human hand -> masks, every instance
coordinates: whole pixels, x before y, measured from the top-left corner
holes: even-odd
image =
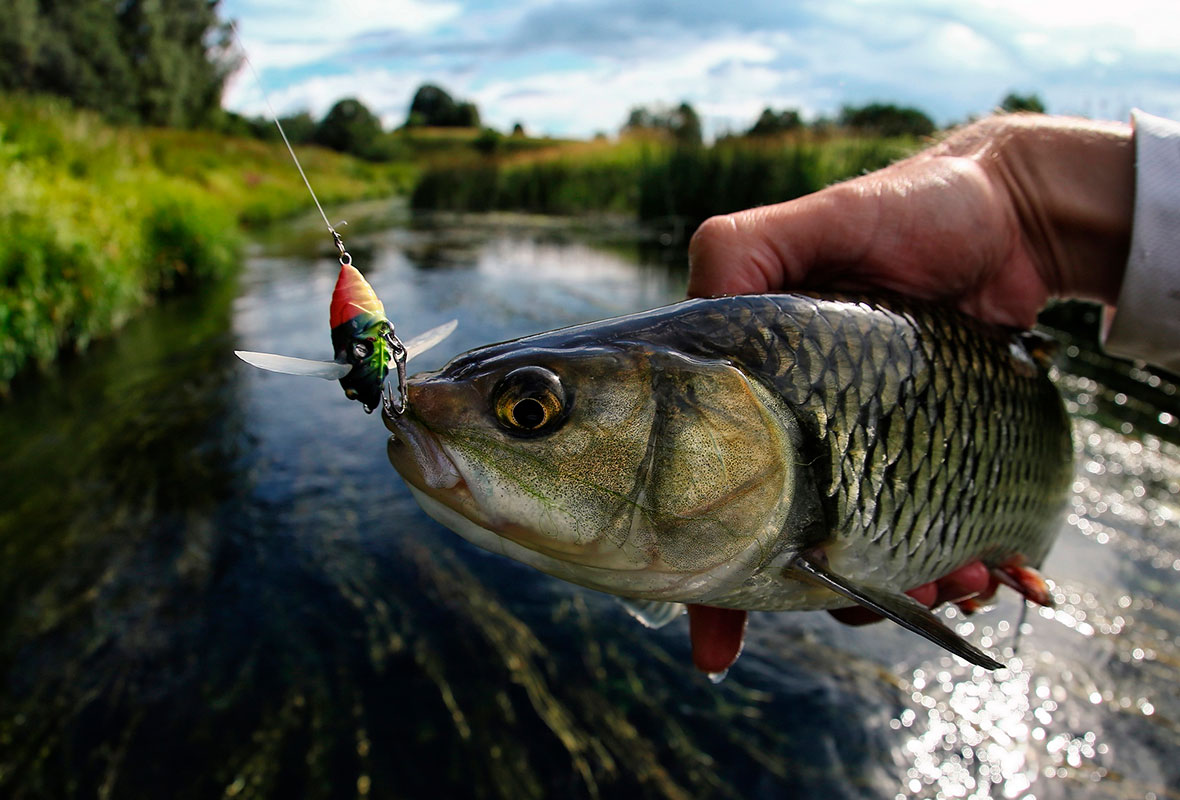
[[[999,582],[995,574],[980,561],[974,561],[955,570],[942,578],[908,590],[906,594],[924,605],[933,608],[946,603],[953,603],[966,613],[972,613],[995,595]],[[830,610],[830,614],[840,622],[854,626],[867,624],[881,620],[881,615],[862,606],[854,606]]]
[[[712,218],[697,230],[690,244],[690,296],[705,296],[801,289],[888,290],[951,304],[983,320],[1027,329],[1050,297],[1086,297],[1114,304],[1128,253],[1134,192],[1134,155],[1129,126],[1033,115],[1009,115],[973,123],[917,155],[886,168],[793,201]],[[937,580],[906,592],[929,607],[952,601],[968,611],[995,594],[996,580],[982,562],[973,562]],[[832,611],[836,618],[849,624],[865,624],[881,617],[860,607]]]
[[[763,292],[796,288],[859,290],[879,288],[949,303],[980,319],[1027,329],[1050,297],[1087,297],[1114,304],[1128,250],[1133,199],[1133,151],[1129,126],[1033,115],[996,116],[967,126],[931,148],[894,165],[789,202],[707,219],[690,242],[690,296]]]

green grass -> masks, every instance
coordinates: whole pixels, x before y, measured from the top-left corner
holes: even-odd
[[[540,213],[569,214],[604,211],[631,214],[646,222],[678,217],[692,226],[710,216],[799,197],[837,181],[876,169],[913,152],[922,143],[910,138],[875,138],[836,134],[824,137],[806,133],[766,139],[729,138],[711,146],[683,147],[653,136],[628,136],[616,142],[602,141],[558,145],[501,157],[437,165],[424,169],[411,198],[415,208],[460,211],[516,210]]]
[[[310,204],[310,197],[283,146],[206,132],[114,127],[54,99],[0,96],[0,393],[14,376],[31,364],[47,364],[64,349],[82,349],[95,338],[107,335],[160,294],[227,276],[237,267],[243,225],[262,223],[299,212]],[[300,159],[323,203],[405,192],[414,180],[414,169],[406,164],[374,165],[316,148],[299,148]]]

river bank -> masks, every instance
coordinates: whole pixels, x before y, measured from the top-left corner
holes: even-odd
[[[292,215],[310,205],[309,196],[283,145],[230,137],[210,132],[114,126],[56,99],[0,96],[0,395],[6,392],[13,377],[32,365],[49,363],[64,351],[84,349],[93,339],[108,335],[160,295],[229,275],[239,262],[242,228]],[[372,164],[317,148],[298,148],[299,157],[322,202],[406,193],[413,180],[414,168],[404,163]]]

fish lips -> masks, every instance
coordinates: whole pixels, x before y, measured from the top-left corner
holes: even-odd
[[[454,489],[462,480],[460,473],[435,436],[420,425],[408,420],[405,415],[397,416],[382,414],[387,428],[393,433],[388,442],[387,449],[390,461],[396,470],[406,481],[422,491],[433,493]]]

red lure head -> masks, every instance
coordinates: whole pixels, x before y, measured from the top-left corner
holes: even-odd
[[[357,269],[349,264],[343,264],[332,297],[330,309],[331,338],[336,361],[352,364],[352,369],[340,382],[347,396],[362,403],[368,412],[379,406],[383,386],[393,361],[393,326],[385,315],[384,308],[371,286]]]
[[[343,264],[333,292],[330,310],[330,327],[334,329],[359,315],[367,313],[384,316],[384,307],[372,288],[360,272],[350,264]]]

